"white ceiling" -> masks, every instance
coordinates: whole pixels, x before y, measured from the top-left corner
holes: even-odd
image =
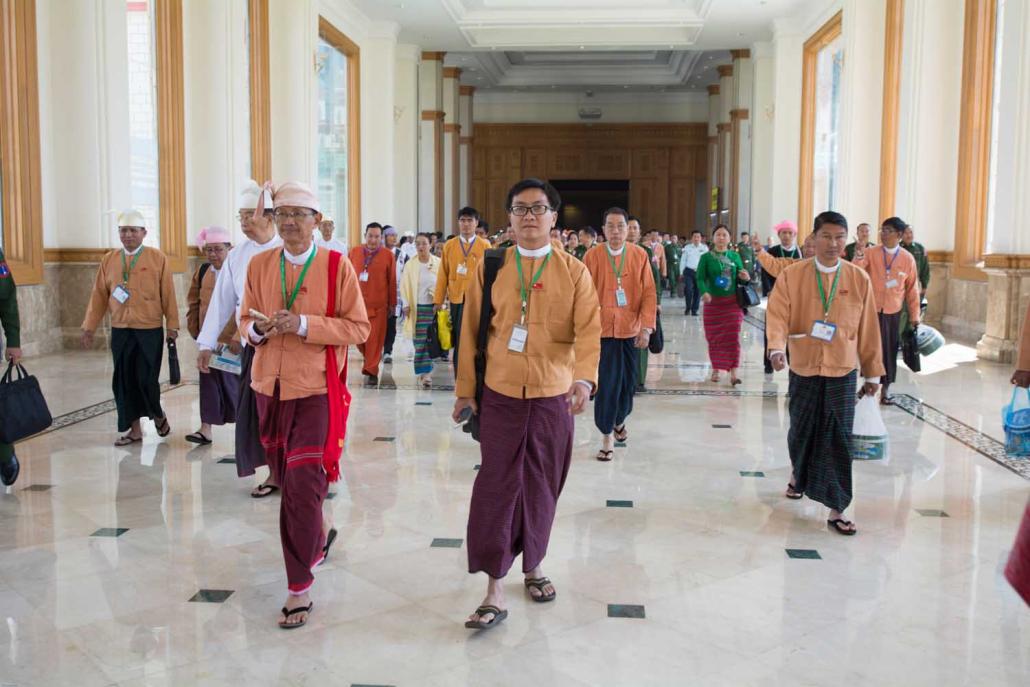
[[[730,61],[728,51],[772,38],[772,20],[793,15],[812,0],[637,0],[630,2],[611,0],[349,0],[372,21],[395,22],[400,28],[398,42],[415,44],[424,50],[448,52],[445,65],[463,67],[462,83],[487,89],[510,90],[673,90],[700,90],[716,80],[714,65]]]

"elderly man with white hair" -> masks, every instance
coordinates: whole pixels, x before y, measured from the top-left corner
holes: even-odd
[[[173,339],[178,336],[179,318],[170,265],[166,255],[158,249],[143,246],[147,232],[145,219],[140,211],[131,209],[118,214],[118,229],[122,248],[108,252],[99,266],[82,327],[81,342],[84,348],[92,348],[96,329],[109,311],[111,326],[110,345],[114,363],[112,386],[116,404],[118,433],[124,433],[115,442],[115,446],[126,446],[142,441],[141,417],[153,419],[159,436],[164,437],[170,433],[169,423],[160,403],[160,373],[166,327],[168,338]]]

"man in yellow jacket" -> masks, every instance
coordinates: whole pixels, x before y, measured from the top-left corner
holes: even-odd
[[[458,355],[465,291],[471,277],[482,260],[485,252],[489,245],[488,241],[478,238],[475,232],[480,216],[477,210],[471,207],[463,207],[458,213],[458,236],[447,241],[444,246],[434,299],[434,311],[443,310],[446,300],[449,304],[453,335],[454,363],[457,368]]]

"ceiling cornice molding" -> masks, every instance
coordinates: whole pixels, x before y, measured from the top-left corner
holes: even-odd
[[[368,33],[368,38],[374,38],[392,40],[396,41],[399,35],[401,26],[396,22],[392,21],[375,21],[370,23]]]

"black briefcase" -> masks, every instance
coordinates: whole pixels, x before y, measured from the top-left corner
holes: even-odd
[[[427,328],[426,337],[427,352],[432,360],[436,360],[445,356],[447,352],[442,346],[439,338],[438,319],[434,313],[432,320]]]
[[[37,433],[51,426],[53,420],[36,378],[28,374],[22,365],[15,366],[12,361],[0,381],[0,443],[12,444]]]
[[[167,339],[169,378],[170,385],[178,385],[181,381],[181,372],[175,339],[168,337]]]

